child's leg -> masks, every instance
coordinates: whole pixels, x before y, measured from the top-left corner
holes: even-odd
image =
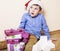
[[[25,47],[24,51],[32,51],[32,49],[33,45],[37,42],[37,38],[33,35],[30,35],[29,41],[28,42]]]

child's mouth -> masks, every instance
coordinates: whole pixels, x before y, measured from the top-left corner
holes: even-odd
[[[30,13],[33,15],[34,15],[34,13]]]

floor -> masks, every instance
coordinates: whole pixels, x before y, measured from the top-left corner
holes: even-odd
[[[53,40],[54,45],[55,43],[55,48],[50,51],[60,51],[60,30],[56,31],[51,32],[51,36]],[[1,51],[7,51],[7,49],[2,49],[4,50],[0,50]]]
[[[53,42],[55,45],[55,47],[53,51],[60,51],[60,30],[59,30],[55,32],[52,32],[51,34],[51,38],[52,36],[55,40]]]

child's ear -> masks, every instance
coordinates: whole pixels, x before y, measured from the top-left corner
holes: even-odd
[[[41,9],[39,12],[40,13],[42,13]]]
[[[45,14],[45,11],[44,10],[40,10],[39,13]]]

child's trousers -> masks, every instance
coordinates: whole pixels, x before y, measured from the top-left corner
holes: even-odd
[[[37,42],[37,38],[33,35],[31,34],[27,44],[26,45],[24,51],[32,51],[32,49],[33,45]]]

